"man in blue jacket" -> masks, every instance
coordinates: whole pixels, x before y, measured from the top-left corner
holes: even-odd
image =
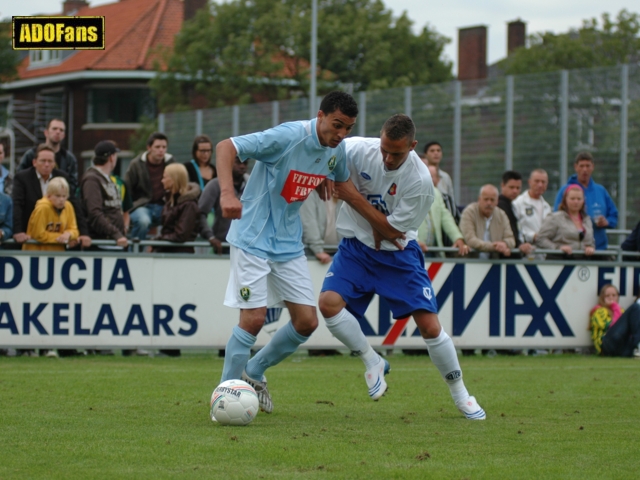
[[[608,241],[606,233],[606,228],[616,228],[618,221],[618,210],[605,187],[593,181],[592,176],[594,168],[594,161],[592,155],[587,152],[581,152],[577,156],[574,162],[574,168],[577,173],[570,177],[566,185],[560,188],[555,200],[554,211],[558,211],[558,207],[562,200],[564,192],[568,185],[575,184],[580,185],[583,189],[585,193],[585,208],[593,223],[596,246],[596,250],[606,250],[608,247]]]

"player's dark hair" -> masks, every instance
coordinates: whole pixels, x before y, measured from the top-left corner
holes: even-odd
[[[146,143],[147,147],[151,147],[153,144],[155,140],[164,140],[168,142],[168,138],[165,134],[158,132],[153,132],[148,138]]]
[[[440,146],[442,150],[442,148],[441,144],[437,141],[431,141],[425,144],[423,152],[426,154],[431,146],[436,145]]]
[[[381,133],[384,133],[387,138],[391,140],[397,140],[406,139],[409,144],[414,141],[416,129],[414,124],[410,117],[404,114],[395,114],[387,119],[382,128]]]
[[[340,91],[332,91],[324,97],[320,105],[320,110],[326,115],[334,112],[338,110],[348,117],[355,118],[358,114],[358,107],[354,98],[348,93]]]
[[[579,163],[581,161],[590,161],[591,163],[595,163],[594,162],[593,156],[588,152],[585,151],[578,153],[574,161],[574,165]]]
[[[519,172],[510,170],[509,171],[505,171],[502,176],[502,184],[505,185],[511,180],[522,180],[522,176]]]
[[[197,150],[198,150],[199,144],[204,143],[209,143],[213,150],[213,144],[210,138],[206,135],[199,135],[195,137],[192,147],[192,158],[195,159]]]

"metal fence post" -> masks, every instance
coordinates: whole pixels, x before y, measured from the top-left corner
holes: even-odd
[[[560,131],[561,135],[560,148],[560,185],[564,185],[567,181],[568,175],[568,167],[567,163],[568,159],[568,107],[569,83],[569,73],[566,69],[561,71],[560,102]]]
[[[366,136],[366,91],[360,91],[358,98],[358,108],[359,112],[358,119],[358,134],[363,137]]]
[[[199,109],[195,111],[195,135],[197,136],[202,135],[203,119],[203,110]]]
[[[272,118],[271,122],[273,127],[277,126],[280,124],[279,117],[280,114],[279,109],[279,101],[273,101],[271,102],[272,106]]]
[[[461,117],[462,85],[460,81],[454,81],[455,91],[453,140],[453,174],[454,192],[456,199],[461,200]]]
[[[160,113],[159,115],[158,113],[158,131],[161,133],[165,133],[165,115],[164,113]]]
[[[507,82],[506,83],[507,90],[506,91],[506,128],[505,151],[505,170],[508,171],[513,169],[513,133],[514,111],[514,78],[512,74],[506,77]]]
[[[240,112],[240,108],[237,104],[232,107],[232,136],[235,136],[234,137],[239,135],[239,128]]]
[[[618,229],[626,229],[627,203],[627,183],[628,165],[627,161],[628,157],[628,118],[629,84],[629,65],[623,64],[621,70],[621,101],[620,124],[620,153],[618,201],[619,215]]]
[[[406,116],[412,117],[412,87],[409,86],[404,88],[404,112]]]

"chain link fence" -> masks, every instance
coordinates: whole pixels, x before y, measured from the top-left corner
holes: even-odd
[[[503,170],[510,169],[520,171],[526,178],[531,170],[542,167],[549,173],[549,188],[544,198],[552,205],[557,191],[573,173],[573,159],[578,152],[588,150],[595,156],[594,180],[607,188],[620,211],[619,228],[632,228],[640,219],[640,65],[622,65],[617,67],[576,70],[427,85],[356,93],[361,114],[353,134],[376,137],[384,121],[392,114],[402,112],[411,115],[416,125],[420,153],[426,142],[436,140],[443,145],[444,156],[441,168],[452,175],[458,204],[465,205],[476,200],[479,188],[486,183],[499,184]],[[158,123],[170,139],[170,150],[182,163],[190,160],[191,142],[197,134],[208,134],[215,143],[231,136],[259,131],[287,121],[307,119],[309,110],[308,98],[210,109],[161,114]]]

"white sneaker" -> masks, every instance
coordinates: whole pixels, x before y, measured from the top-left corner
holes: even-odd
[[[640,358],[640,348],[635,348],[633,352],[633,356],[636,358]]]
[[[373,367],[366,371],[364,375],[369,391],[369,396],[375,401],[376,401],[385,394],[388,388],[387,384],[384,378],[386,374],[390,371],[389,363],[381,357],[379,357],[379,362]]]
[[[474,396],[469,396],[467,399],[456,402],[456,406],[460,412],[464,414],[467,419],[474,420],[482,420],[486,419],[486,414],[484,410],[480,407],[476,400]]]
[[[259,401],[260,408],[263,412],[268,413],[272,413],[273,405],[271,397],[267,388],[267,379],[263,375],[263,381],[258,381],[253,379],[246,374],[246,371],[243,371],[241,379],[249,384],[253,387],[257,394]]]

